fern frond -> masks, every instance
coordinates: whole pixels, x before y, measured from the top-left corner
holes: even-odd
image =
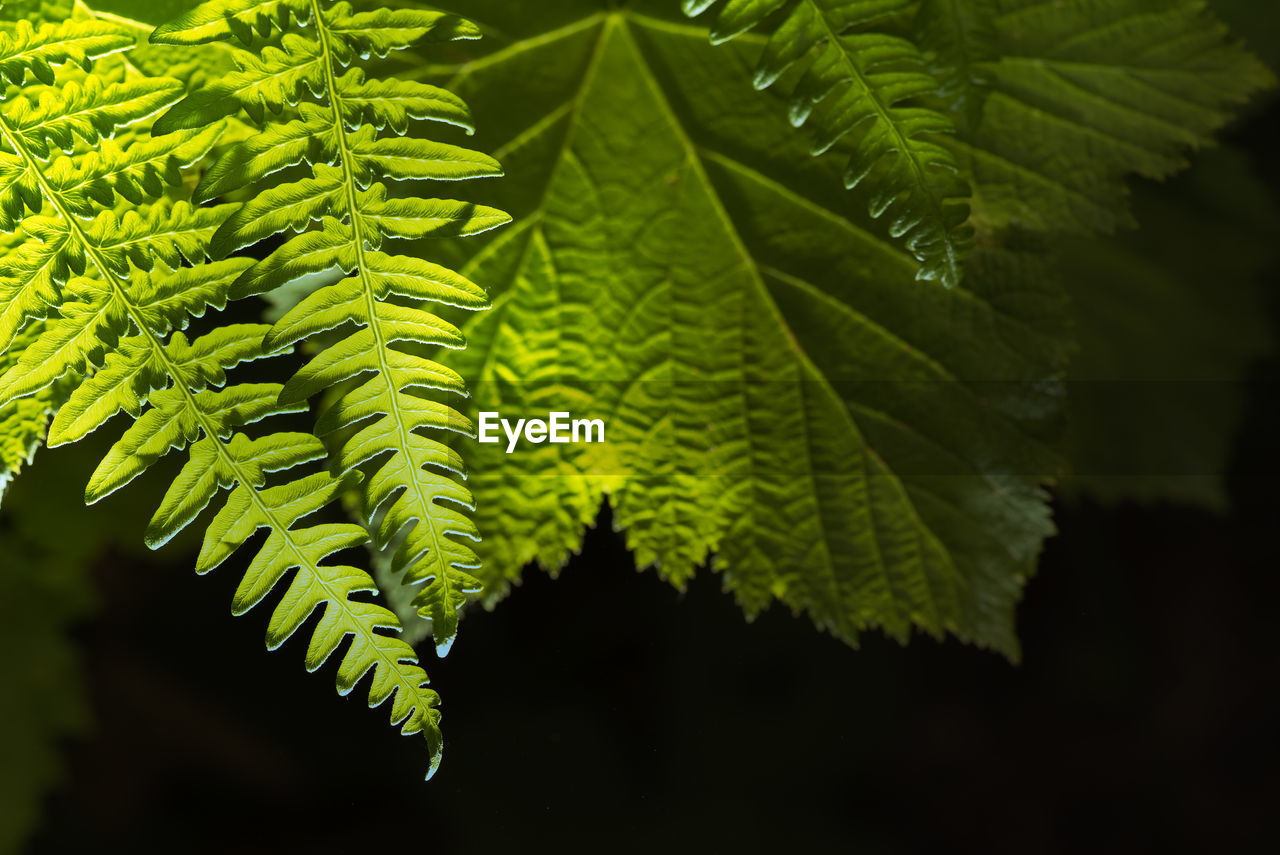
[[[962,279],[962,262],[972,243],[968,203],[969,189],[952,154],[939,141],[939,136],[954,133],[954,123],[944,114],[913,102],[936,94],[939,84],[914,44],[896,36],[863,30],[866,26],[910,8],[912,0],[682,0],[686,15],[697,16],[718,5],[720,11],[710,32],[713,43],[730,41],[780,15],[781,21],[769,37],[755,71],[754,84],[759,90],[771,87],[792,69],[799,69],[790,98],[790,119],[797,127],[810,123],[814,128],[813,154],[823,154],[844,139],[854,147],[844,181],[848,188],[866,186],[872,217],[888,216],[892,234],[902,240],[921,264],[917,277],[953,287]]]
[[[282,403],[300,404],[343,382],[359,379],[319,419],[320,433],[347,432],[330,464],[338,477],[367,470],[361,489],[364,516],[380,548],[403,534],[392,565],[409,586],[423,586],[414,601],[419,613],[431,622],[438,652],[446,654],[456,635],[459,609],[481,588],[471,573],[479,564],[467,541],[478,539],[474,525],[462,511],[473,507],[460,456],[435,435],[471,432],[470,423],[451,407],[420,397],[412,388],[463,395],[463,382],[453,371],[415,353],[413,347],[463,347],[461,332],[420,305],[428,302],[479,310],[488,304],[481,288],[441,266],[386,250],[388,240],[475,235],[509,221],[501,211],[460,201],[389,196],[384,179],[447,181],[500,175],[499,163],[482,153],[405,135],[410,118],[471,127],[465,103],[446,90],[414,81],[368,79],[355,60],[407,47],[419,41],[478,37],[475,26],[440,12],[409,9],[355,12],[349,3],[295,2],[261,4],[214,0],[156,31],[154,41],[179,45],[226,37],[247,47],[271,27],[281,28],[280,49],[236,53],[237,72],[205,93],[193,93],[163,116],[157,126],[168,129],[196,128],[243,107],[264,131],[228,152],[207,174],[195,194],[205,200],[242,186],[255,185],[256,195],[220,227],[211,244],[219,256],[282,234],[298,233],[241,278],[231,296],[262,294],[306,274],[339,269],[346,277],[318,291],[278,322],[265,342],[268,349],[282,348],[354,323],[356,330],[321,352],[283,388]],[[305,163],[308,176],[269,184],[268,177]]]
[[[41,146],[29,118],[36,108],[20,93],[0,102],[0,142],[7,176],[2,207],[19,231],[0,273],[6,369],[0,377],[0,410],[66,383],[68,398],[49,426],[50,445],[77,442],[124,410],[134,421],[96,469],[85,494],[91,504],[123,487],[171,452],[186,450],[189,458],[147,528],[146,542],[156,549],[189,524],[226,488],[231,492],[207,532],[196,569],[203,574],[224,563],[259,527],[271,530],[249,566],[234,604],[237,614],[254,606],[292,571],[292,580],[271,621],[267,642],[276,648],[317,610],[324,612],[307,652],[307,668],[316,669],[349,638],[337,675],[339,691],[349,692],[365,674],[372,674],[369,702],[374,707],[393,697],[390,716],[405,734],[423,733],[430,747],[432,772],[440,760],[437,699],[409,644],[391,634],[400,628],[392,612],[352,596],[375,589],[371,577],[356,568],[322,563],[339,551],[369,540],[364,528],[348,524],[307,524],[301,520],[325,507],[358,476],[340,478],[324,473],[281,475],[325,456],[322,442],[310,434],[280,433],[253,440],[239,430],[273,415],[300,411],[304,406],[282,402],[279,384],[229,384],[227,372],[238,364],[272,357],[279,349],[263,347],[267,325],[227,326],[190,341],[181,331],[191,317],[223,305],[251,260],[207,261],[209,242],[236,206],[200,208],[170,198],[182,182],[184,168],[210,151],[218,126],[151,139],[130,136],[125,127],[178,100],[180,87],[169,81],[127,87],[59,67],[41,98],[45,104],[80,104],[96,118],[68,125],[74,144],[69,151]],[[90,20],[69,21],[60,32],[74,43],[80,26],[96,35],[104,25]],[[115,141],[95,152],[86,144],[94,135]],[[13,74],[20,79],[39,61],[25,58]],[[52,40],[44,56],[62,56]]]
[[[118,223],[113,205],[138,205],[182,184],[182,170],[206,155],[221,129],[215,126],[156,140],[136,138],[130,129],[178,98],[182,87],[172,80],[123,79],[59,70],[58,79],[45,86],[23,88],[3,100],[3,127],[0,131],[0,228],[14,231],[17,240],[0,263],[0,350],[7,351],[26,322],[45,318],[64,303],[74,307],[100,285],[86,269],[86,248],[75,234],[85,228],[101,237]],[[0,35],[0,64],[11,62],[17,79],[26,79],[26,70],[41,68],[52,73],[51,57],[80,66],[132,43],[132,38],[111,24],[81,17],[35,30],[24,21]],[[176,222],[161,205],[150,214],[163,220],[145,241],[113,250],[105,244],[98,248],[114,257],[130,251],[143,263],[150,264],[149,249],[163,249],[179,239],[162,237]],[[66,362],[42,367],[40,373],[24,379],[27,394],[86,364],[82,356],[68,351]],[[28,50],[38,31],[45,51],[39,59],[32,58]],[[90,324],[86,347],[99,328]],[[87,323],[92,315],[80,313],[75,316]],[[52,211],[47,210],[54,196],[58,200]]]

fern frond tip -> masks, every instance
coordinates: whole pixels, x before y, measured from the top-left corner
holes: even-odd
[[[970,197],[970,189],[949,149],[938,143],[938,136],[954,133],[954,124],[944,112],[918,105],[919,101],[936,95],[940,86],[915,44],[906,39],[868,28],[869,24],[908,10],[911,0],[685,0],[684,9],[690,17],[720,7],[708,33],[712,43],[723,44],[772,20],[778,20],[758,57],[752,83],[759,90],[776,84],[789,70],[796,69],[795,84],[788,97],[787,120],[795,127],[812,126],[811,154],[819,157],[842,143],[851,150],[844,181],[847,188],[866,187],[871,196],[870,211],[873,217],[888,216],[911,227],[898,232],[918,262],[931,270],[923,278],[936,279],[949,288],[959,284],[962,274],[958,260],[969,252],[962,222],[955,222],[951,213]]]

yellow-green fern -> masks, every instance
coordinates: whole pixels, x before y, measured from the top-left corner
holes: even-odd
[[[368,537],[360,526],[302,522],[333,501],[350,481],[323,472],[278,475],[324,457],[323,444],[311,434],[288,432],[251,438],[238,430],[275,414],[298,411],[301,405],[281,403],[278,383],[228,384],[227,370],[281,351],[264,345],[266,325],[224,325],[190,341],[182,331],[190,317],[224,306],[235,282],[253,263],[242,258],[208,262],[208,243],[237,206],[194,207],[182,199],[183,169],[207,154],[221,129],[217,122],[152,138],[129,131],[181,98],[183,86],[167,78],[147,78],[121,65],[96,74],[94,60],[132,46],[134,35],[114,24],[83,17],[34,27],[22,21],[0,36],[0,74],[14,86],[0,93],[0,206],[5,226],[20,236],[5,260],[1,289],[0,347],[10,365],[0,378],[0,408],[64,381],[75,387],[49,427],[52,446],[77,441],[123,410],[134,420],[93,474],[86,495],[91,504],[127,484],[173,450],[188,450],[188,459],[147,528],[147,544],[159,547],[196,518],[225,488],[231,491],[206,533],[196,569],[206,573],[223,563],[260,528],[270,532],[245,573],[234,603],[237,614],[258,603],[292,571],[293,577],[269,624],[268,644],[277,647],[320,609],[307,652],[307,666],[314,671],[349,640],[336,675],[342,693],[371,673],[370,706],[392,699],[391,718],[406,734],[423,733],[430,747],[432,771],[440,760],[437,701],[411,647],[394,635],[400,624],[387,609],[353,596],[376,588],[368,574],[356,567],[323,563],[337,551],[363,544]]]
[[[201,182],[196,196],[208,200],[235,189],[252,186],[256,195],[221,226],[212,240],[215,253],[229,253],[283,233],[289,239],[241,277],[232,291],[238,297],[266,293],[304,275],[338,270],[346,277],[315,292],[275,325],[267,339],[269,348],[285,347],[354,323],[356,330],[322,351],[285,386],[281,401],[296,405],[358,377],[318,421],[320,435],[349,431],[331,462],[338,477],[364,467],[363,514],[381,547],[405,530],[393,563],[409,586],[422,586],[414,601],[420,615],[431,621],[438,651],[445,654],[456,636],[459,610],[481,587],[472,574],[479,564],[468,542],[477,540],[461,457],[450,446],[450,435],[470,434],[471,424],[441,397],[465,394],[462,380],[454,371],[413,351],[414,346],[462,347],[462,333],[421,305],[433,303],[479,310],[488,304],[483,289],[437,263],[392,251],[391,241],[473,235],[507,223],[507,214],[463,201],[392,194],[382,181],[452,181],[500,174],[499,164],[487,155],[420,136],[414,119],[470,128],[466,105],[445,89],[409,80],[367,77],[358,62],[418,43],[479,37],[475,26],[450,14],[413,9],[356,11],[347,2],[211,0],[155,32],[153,42],[186,45],[228,38],[243,46],[234,53],[238,71],[190,95],[159,120],[157,127],[177,131],[199,128],[243,108],[263,130],[224,154]],[[303,166],[303,176],[282,170]]]

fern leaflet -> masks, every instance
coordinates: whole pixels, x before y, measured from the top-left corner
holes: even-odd
[[[203,200],[249,184],[261,189],[215,233],[212,249],[221,256],[282,233],[298,233],[240,278],[232,292],[237,297],[266,293],[304,274],[340,269],[347,278],[317,291],[278,322],[267,338],[267,348],[286,347],[353,323],[358,329],[316,356],[283,388],[282,404],[295,405],[356,377],[318,421],[320,435],[348,432],[331,464],[338,477],[367,465],[371,474],[362,484],[363,514],[380,548],[407,529],[392,564],[410,586],[422,585],[414,601],[420,615],[431,622],[437,651],[444,656],[456,637],[459,609],[479,591],[476,554],[462,541],[479,539],[473,522],[460,511],[473,509],[460,456],[445,442],[423,435],[423,431],[470,434],[471,424],[452,407],[412,393],[414,386],[459,396],[466,391],[459,375],[410,351],[406,346],[460,348],[464,342],[458,329],[417,304],[433,303],[475,310],[487,306],[487,295],[472,282],[435,263],[386,251],[387,240],[473,235],[507,223],[509,216],[497,210],[459,201],[391,196],[381,180],[455,180],[500,175],[500,165],[487,155],[405,134],[412,118],[471,128],[465,104],[446,90],[413,81],[366,78],[356,57],[382,56],[417,42],[475,38],[480,32],[468,22],[443,13],[410,9],[357,12],[346,2],[213,0],[155,31],[153,42],[187,45],[227,37],[250,49],[258,36],[281,28],[278,46],[236,51],[237,72],[177,104],[157,124],[167,130],[191,129],[243,108],[264,130],[231,150],[212,168],[196,191]],[[267,176],[306,163],[308,176],[266,185]]]
[[[953,287],[962,279],[962,262],[972,243],[972,230],[967,226],[969,190],[952,155],[937,139],[954,131],[951,119],[941,112],[913,104],[914,100],[933,96],[940,83],[926,68],[920,52],[910,41],[887,33],[865,31],[865,26],[912,7],[910,0],[682,0],[686,14],[695,17],[717,6],[721,7],[710,37],[715,44],[729,41],[766,22],[775,13],[785,9],[784,18],[767,40],[753,79],[757,89],[769,88],[796,66],[803,67],[790,99],[790,119],[797,127],[811,122],[816,129],[812,152],[821,155],[847,137],[854,147],[844,179],[847,188],[865,186],[870,192],[870,212],[873,217],[889,216],[893,237],[904,239],[909,250],[922,263],[917,277]]]
[[[2,500],[9,484],[32,459],[43,440],[50,417],[66,394],[66,384],[54,384],[38,394],[12,402],[0,408],[0,500]],[[15,349],[19,351],[39,336],[43,330],[43,324],[31,324],[22,334]],[[12,354],[0,354],[0,374],[11,366]]]

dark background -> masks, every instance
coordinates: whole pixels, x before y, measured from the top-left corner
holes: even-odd
[[[495,612],[470,615],[448,660],[425,662],[445,700],[446,757],[438,777],[422,784],[425,752],[417,740],[402,739],[358,698],[335,699],[330,665],[319,677],[303,673],[301,640],[268,657],[261,648],[267,608],[237,620],[227,614],[236,573],[195,578],[186,555],[103,554],[91,568],[100,598],[96,616],[77,629],[89,682],[94,732],[67,745],[67,780],[52,796],[30,852],[365,852],[395,846],[433,852],[616,851],[1018,852],[1279,851],[1276,724],[1280,719],[1274,616],[1280,593],[1275,491],[1280,358],[1256,366],[1228,480],[1233,509],[1225,516],[1174,506],[1097,505],[1084,498],[1057,501],[1059,536],[1051,540],[1018,616],[1025,658],[1020,666],[957,643],[917,639],[906,649],[871,633],[855,652],[778,607],[750,626],[713,577],[704,573],[683,596],[651,574],[639,574],[605,517],[558,581],[534,571]],[[1280,189],[1280,119],[1272,108],[1232,131],[1272,190]]]
[[[1272,730],[1280,715],[1271,615],[1278,595],[1269,480],[1248,478],[1243,465],[1235,483],[1236,512],[1229,520],[1179,508],[1059,508],[1060,526],[1019,616],[1026,657],[1020,667],[962,645],[918,639],[907,649],[873,635],[855,652],[777,608],[751,626],[705,573],[683,597],[650,574],[637,575],[617,536],[598,529],[558,581],[535,572],[494,613],[471,616],[451,657],[427,665],[445,696],[446,760],[435,780],[420,783],[425,754],[416,740],[401,739],[356,698],[336,701],[330,680],[302,673],[299,641],[268,657],[260,647],[263,613],[237,621],[226,615],[235,575],[196,579],[181,560],[170,565],[103,559],[94,570],[101,587],[100,617],[83,628],[96,733],[69,746],[69,781],[53,798],[31,852],[363,852],[392,843],[441,852],[525,851],[537,842],[565,851],[708,851],[935,852],[961,847],[1006,852],[1275,851],[1276,751]],[[1256,414],[1241,450],[1265,455],[1273,412]]]

